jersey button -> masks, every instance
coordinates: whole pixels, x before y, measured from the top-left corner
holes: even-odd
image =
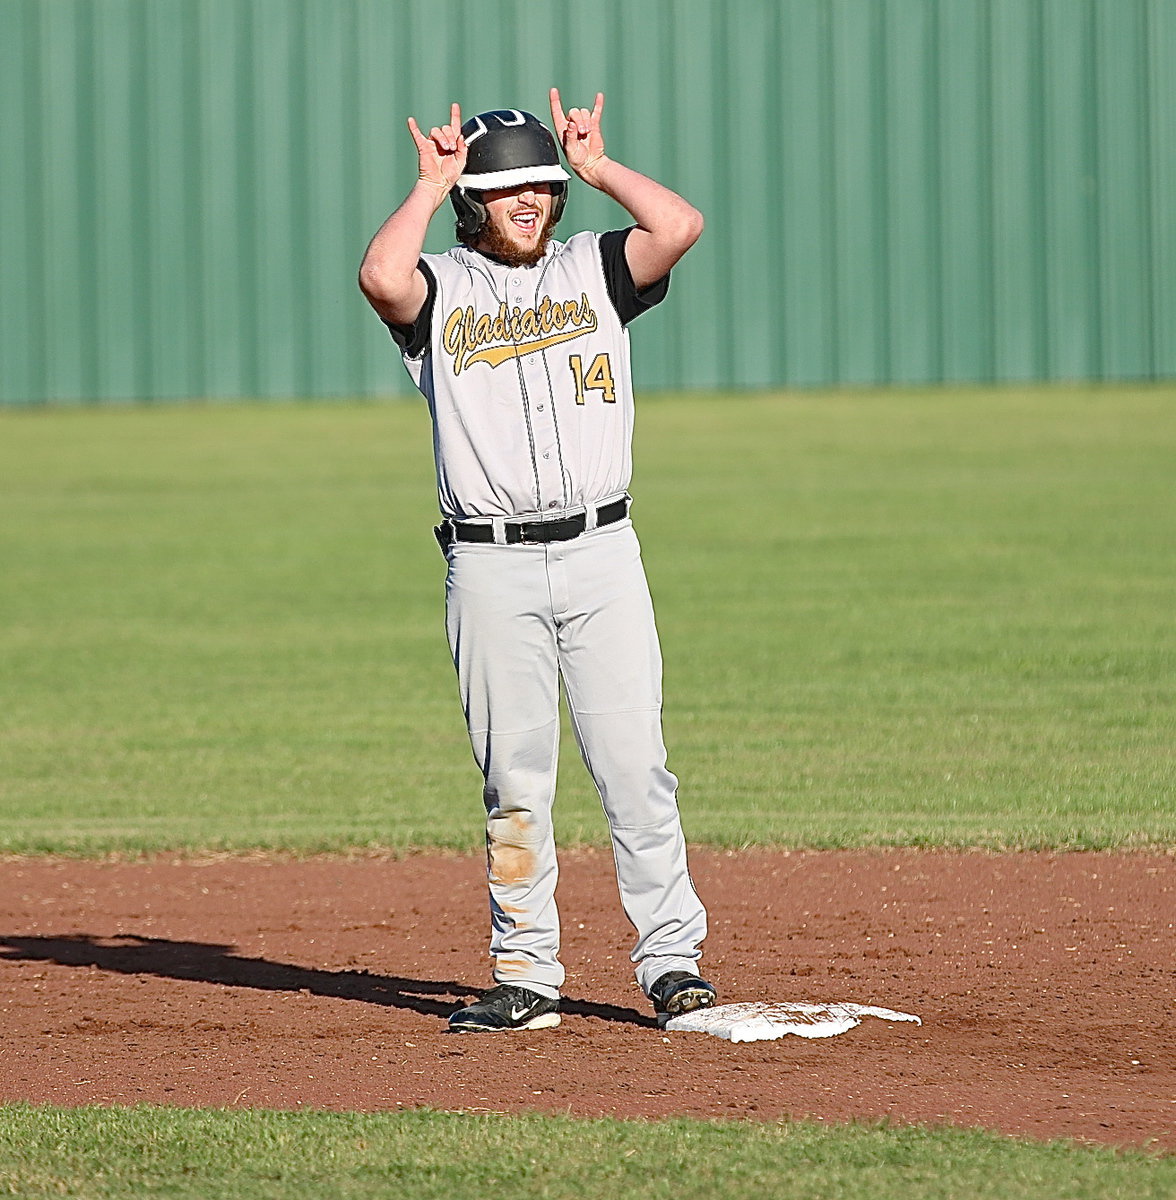
[[[536,406],[536,410],[539,412],[543,412],[545,406],[541,404],[540,404]]]
[[[559,506],[557,501],[552,501],[548,503],[548,508],[553,509]]]

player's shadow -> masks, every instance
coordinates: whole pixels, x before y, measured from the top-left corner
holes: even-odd
[[[329,971],[233,954],[231,945],[125,935],[108,937],[81,934],[52,937],[0,936],[0,960],[53,962],[65,966],[91,968],[127,975],[145,975],[270,991],[303,993],[409,1010],[425,1015],[446,1018],[478,991],[455,981],[420,980],[355,971]],[[632,1009],[564,998],[561,1003],[562,1012],[609,1021],[656,1026],[656,1022]]]

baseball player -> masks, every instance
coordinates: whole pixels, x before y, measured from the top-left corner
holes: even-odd
[[[360,287],[388,328],[431,412],[441,521],[435,532],[447,558],[446,625],[474,755],[484,777],[494,988],[449,1019],[454,1032],[489,1032],[558,1026],[561,983],[552,808],[555,787],[561,677],[578,746],[597,786],[610,827],[622,904],[638,935],[631,955],[639,983],[661,1019],[715,1003],[716,989],[696,973],[707,917],[687,871],[686,850],[661,730],[661,656],[639,546],[629,515],[633,398],[626,326],[667,294],[669,271],[702,233],[702,215],[674,192],[607,156],[600,127],[604,98],[564,114],[558,90],[550,90],[551,117],[568,165],[583,182],[614,198],[633,218],[626,229],[551,239],[566,204],[568,181],[553,134],[529,112],[487,111],[463,123],[459,106],[426,136],[410,116],[420,176],[408,196],[374,236],[360,270]],[[457,246],[442,255],[422,254],[427,226],[448,196],[456,213]]]

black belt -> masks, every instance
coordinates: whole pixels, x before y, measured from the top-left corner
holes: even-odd
[[[538,544],[575,539],[587,530],[587,513],[579,513],[572,516],[550,520],[531,520],[527,521],[507,520],[505,524],[505,540],[507,544]],[[489,543],[496,540],[492,523],[477,523],[448,520],[455,539],[460,541]],[[629,497],[625,496],[596,509],[596,527],[602,527],[624,519],[628,512]]]

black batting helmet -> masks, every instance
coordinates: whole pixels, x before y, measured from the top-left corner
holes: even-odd
[[[513,187],[529,183],[551,183],[553,196],[552,221],[558,223],[567,199],[566,181],[571,177],[560,166],[559,151],[554,137],[547,127],[532,114],[518,110],[494,110],[476,115],[463,124],[462,132],[468,151],[465,170],[449,193],[457,218],[455,229],[458,241],[467,242],[474,238],[486,220],[487,212],[480,193],[488,190]]]

